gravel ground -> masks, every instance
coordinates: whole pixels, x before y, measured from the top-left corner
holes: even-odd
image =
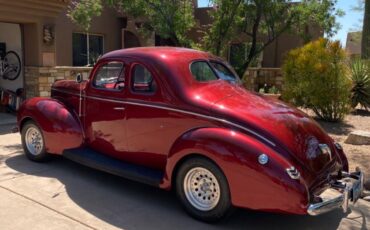
[[[348,158],[350,170],[354,170],[356,166],[359,166],[365,174],[365,187],[370,191],[370,145],[353,145],[344,143],[349,133],[353,131],[358,130],[366,131],[370,132],[370,112],[360,110],[351,114],[346,117],[343,122],[338,123],[328,122],[317,120],[320,124],[329,134],[333,139],[341,144]],[[308,114],[314,116],[312,112],[304,110]]]

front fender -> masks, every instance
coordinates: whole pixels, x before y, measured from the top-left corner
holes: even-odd
[[[228,181],[230,189],[232,202],[234,206],[258,210],[271,211],[278,211],[287,213],[306,214],[309,196],[307,187],[303,179],[295,180],[289,177],[285,170],[293,165],[282,156],[269,147],[255,139],[242,133],[223,128],[200,128],[188,132],[176,141],[169,154],[166,169],[165,176],[161,188],[169,189],[171,186],[172,177],[179,162],[193,154],[201,155],[210,159],[218,165],[225,175]],[[258,157],[261,153],[265,153],[269,158],[268,163],[264,165],[258,164]]]
[[[82,145],[84,138],[83,131],[78,116],[71,111],[63,104],[59,101],[53,99],[37,97],[25,101],[20,108],[17,115],[17,122],[20,132],[25,122],[31,119],[38,124],[42,131],[44,136],[46,151],[50,153],[61,154],[64,149],[80,147]]]

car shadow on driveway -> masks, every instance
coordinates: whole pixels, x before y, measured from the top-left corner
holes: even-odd
[[[81,208],[97,218],[118,228],[131,229],[208,229],[337,229],[342,219],[349,214],[344,214],[339,210],[316,217],[265,213],[239,209],[230,217],[215,224],[208,224],[200,222],[189,217],[182,209],[173,192],[169,192],[114,176],[85,167],[61,157],[56,157],[50,162],[41,164],[28,161],[24,155],[11,156],[5,160],[6,166],[18,172],[42,178],[54,178],[60,181],[64,186],[69,199],[70,199]],[[50,202],[49,206],[54,204],[52,198],[59,196],[57,190],[54,195],[46,198],[38,197],[41,201]],[[35,184],[34,189],[42,190],[44,188]],[[45,170],[37,170],[41,165]],[[362,221],[362,225],[365,223],[364,229],[366,229],[366,221]]]

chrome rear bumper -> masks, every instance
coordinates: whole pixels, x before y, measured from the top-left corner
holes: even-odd
[[[330,184],[330,188],[327,189],[316,198],[320,200],[319,202],[312,203],[308,205],[307,212],[308,214],[314,216],[322,214],[330,211],[334,209],[342,207],[343,211],[347,213],[348,206],[350,201],[354,204],[361,196],[363,191],[364,185],[364,176],[360,169],[357,167],[355,172],[351,173],[342,172],[340,178],[340,179],[333,180]]]

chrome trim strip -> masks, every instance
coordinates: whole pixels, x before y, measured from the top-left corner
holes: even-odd
[[[123,107],[115,107],[114,110],[118,110],[123,111],[126,109]]]
[[[228,121],[224,119],[206,115],[184,110],[178,109],[162,106],[157,105],[153,105],[142,103],[128,101],[124,101],[111,99],[102,98],[94,96],[89,96],[83,95],[84,98],[86,98],[103,101],[117,103],[133,105],[141,106],[160,109],[191,115],[220,122],[236,127],[250,133],[251,134],[258,137],[271,145],[275,147],[276,145],[275,143],[271,141],[259,134],[252,130],[232,122]],[[55,89],[51,89],[59,92],[68,93],[74,95],[79,96],[79,94],[77,94],[62,90],[53,88]]]
[[[211,116],[201,114],[188,111],[184,110],[167,107],[155,105],[151,105],[143,103],[132,102],[128,101],[124,101],[116,100],[101,98],[93,96],[84,96],[87,98],[104,101],[118,103],[141,106],[153,108],[162,109],[175,112],[196,116],[216,121],[222,122],[246,131],[262,139],[268,143],[273,146],[277,146],[272,142],[266,138],[255,132],[254,131],[232,122],[227,121],[227,120]]]

